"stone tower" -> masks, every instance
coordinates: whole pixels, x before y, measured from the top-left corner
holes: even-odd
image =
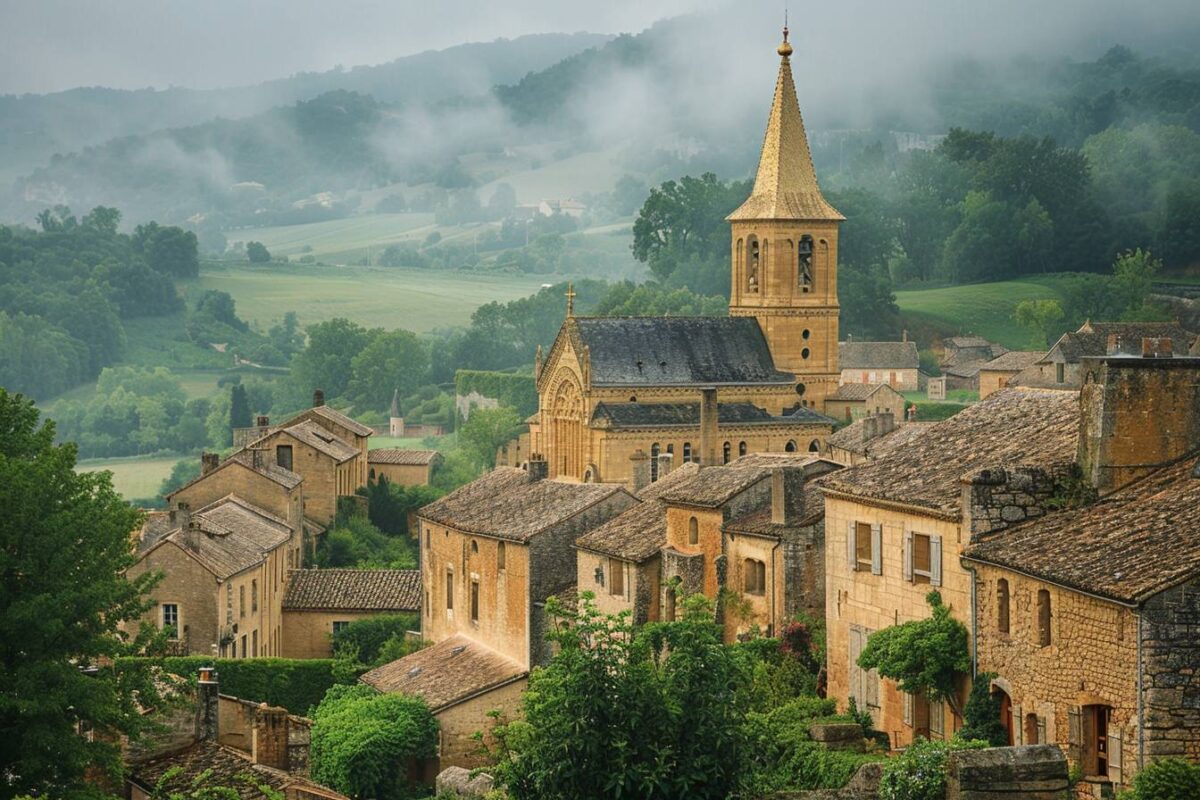
[[[798,402],[822,411],[825,399],[838,385],[838,332],[837,261],[839,225],[845,218],[825,200],[818,185],[788,59],[793,51],[785,27],[783,43],[778,47],[781,63],[761,156],[751,196],[726,219],[731,223],[732,249],[731,316],[755,316],[766,338],[777,368],[797,375]]]
[[[389,436],[395,438],[403,438],[405,433],[405,424],[400,412],[400,400],[397,387],[394,392],[389,412]]]

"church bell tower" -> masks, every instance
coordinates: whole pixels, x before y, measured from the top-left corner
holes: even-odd
[[[732,271],[730,316],[755,316],[764,334],[777,368],[796,375],[798,401],[823,411],[825,397],[837,390],[839,376],[838,341],[837,255],[839,226],[845,218],[825,200],[818,185],[790,66],[791,47],[786,26],[778,51],[781,62],[763,147],[751,196],[728,217],[732,235]]]

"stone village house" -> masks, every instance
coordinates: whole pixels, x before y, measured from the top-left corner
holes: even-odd
[[[355,621],[384,614],[413,614],[415,628],[419,627],[418,615],[421,608],[421,570],[379,569],[332,569],[299,569],[291,571],[282,604],[283,634],[282,656],[288,658],[328,658],[333,655],[332,637],[339,629]]]
[[[919,356],[916,343],[907,340],[906,334],[904,340],[899,342],[874,342],[849,340],[839,343],[840,384],[844,386],[850,384],[878,386],[887,385],[899,392],[918,390],[920,386],[919,371]]]
[[[1046,353],[1039,351],[1010,351],[982,365],[979,369],[979,395],[981,400],[1007,387],[1014,377],[1044,357]]]
[[[891,414],[894,419],[905,419],[906,401],[902,394],[887,384],[843,384],[826,399],[826,412],[829,416],[849,422],[867,416],[885,414]]]
[[[1132,344],[1140,343],[1144,338],[1171,338],[1175,356],[1188,355],[1189,345],[1197,338],[1174,323],[1095,323],[1088,320],[1076,331],[1063,334],[1044,355],[1008,379],[1009,385],[1015,385],[1048,388],[1068,388],[1078,390],[1082,385],[1082,360],[1088,357],[1100,357],[1107,354],[1109,338],[1115,336]]]

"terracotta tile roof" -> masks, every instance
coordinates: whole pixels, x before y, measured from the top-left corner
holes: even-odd
[[[777,370],[759,324],[751,317],[571,317],[565,323],[563,331],[575,341],[578,350],[589,348],[590,378],[592,385],[637,386],[759,384],[791,384],[795,377]]]
[[[1084,357],[1103,356],[1107,354],[1108,338],[1111,334],[1120,336],[1129,344],[1140,348],[1141,338],[1153,338],[1170,337],[1175,355],[1186,355],[1194,336],[1175,323],[1092,323],[1088,322],[1077,331],[1064,334],[1055,344],[1048,355],[1057,351],[1068,363],[1075,363]]]
[[[420,609],[421,597],[421,570],[362,569],[304,569],[289,571],[289,582],[283,601],[283,608],[291,610],[366,611],[391,612],[415,611]]]
[[[828,400],[843,401],[865,401],[879,391],[888,390],[895,394],[900,394],[885,384],[873,384],[849,383],[840,385],[836,391],[826,399]]]
[[[307,421],[288,426],[278,432],[289,434],[296,439],[333,458],[337,463],[342,463],[356,457],[359,453],[358,449],[348,444],[315,422],[311,421]]]
[[[663,493],[671,489],[677,485],[691,479],[702,469],[698,463],[685,463],[674,467],[667,475],[661,476],[658,480],[647,485],[636,494],[642,500],[656,499]]]
[[[981,538],[981,542],[967,549],[965,556],[971,559],[1006,567],[1041,579],[1129,603],[1138,602],[1200,574],[1200,481],[1194,456],[1159,470],[1083,509],[1059,511]]]
[[[374,429],[360,423],[346,415],[326,405],[320,405],[299,413],[295,419],[303,418],[311,415],[320,417],[342,427],[346,428],[359,436],[370,436],[374,433]]]
[[[610,429],[646,427],[698,427],[700,423],[700,403],[616,403],[600,402],[596,406],[590,423],[592,427]],[[761,424],[836,424],[836,420],[826,417],[807,407],[800,407],[789,415],[776,416],[750,403],[719,403],[718,408],[718,421],[720,425],[729,426]]]
[[[291,530],[285,521],[235,496],[231,495],[192,513],[192,520],[198,523],[200,534],[197,538],[198,550],[190,548],[177,520],[169,532],[159,536],[156,542],[142,552],[141,557],[145,557],[157,547],[169,542],[175,544],[194,557],[218,578],[222,580],[261,563],[269,552],[286,543],[291,538]]]
[[[528,671],[514,661],[461,635],[454,636],[366,673],[359,680],[384,693],[400,692],[422,697],[434,713],[478,694],[524,676]]]
[[[958,363],[947,365],[943,365],[942,370],[945,375],[957,377],[968,378],[974,377],[978,374],[980,370],[988,361],[984,360],[976,360],[972,361],[961,361]]]
[[[982,365],[980,369],[986,371],[995,371],[1016,372],[1020,371],[1042,359],[1046,355],[1046,351],[1010,351]]]
[[[769,471],[755,466],[736,466],[732,463],[725,466],[715,466],[703,467],[691,481],[679,485],[659,496],[661,500],[669,504],[678,504],[711,508],[718,507],[743,491],[769,476]]]
[[[591,530],[576,540],[576,547],[636,563],[640,563],[658,554],[667,541],[666,503],[657,499],[650,499],[627,510],[600,526]]]
[[[214,473],[232,464],[236,464],[252,470],[290,491],[302,482],[302,476],[275,464],[273,458],[264,454],[256,466],[252,451],[243,449],[232,454],[218,465],[209,475]],[[202,474],[165,496],[168,501],[181,491],[206,479],[208,475]]]
[[[129,775],[130,782],[151,793],[170,771],[179,771],[163,783],[163,788],[168,796],[174,792],[189,792],[197,780],[204,776],[202,785],[206,788],[219,786],[231,788],[240,800],[266,800],[269,796],[258,787],[265,786],[282,795],[291,787],[313,790],[317,796],[345,800],[345,796],[307,780],[267,766],[254,764],[249,757],[234,749],[207,740],[180,751],[148,760],[133,767]]]
[[[385,449],[374,449],[368,451],[368,463],[375,464],[386,464],[424,466],[432,463],[441,455],[435,450]]]
[[[776,524],[771,521],[771,508],[763,508],[733,519],[724,524],[722,529],[729,532],[786,540],[795,537],[802,528],[812,525],[824,518],[824,496],[818,478],[807,482],[803,490],[804,514],[791,524]]]
[[[957,336],[943,339],[944,346],[956,349],[963,349],[989,347],[994,346],[991,342],[985,338],[976,336]]]
[[[916,369],[919,365],[919,357],[916,342],[880,342],[848,341],[839,343],[839,368],[844,369],[869,369],[873,368],[896,369]]]
[[[828,446],[837,448],[864,455],[869,454],[875,458],[881,457],[893,448],[906,446],[935,423],[929,422],[909,422],[901,424],[888,433],[864,440],[867,426],[867,418],[860,418],[831,435],[826,441]]]
[[[467,533],[475,533],[522,542],[617,494],[623,494],[633,503],[633,499],[621,486],[606,484],[578,484],[547,480],[531,481],[528,472],[517,468],[500,467],[421,509],[419,517]]]
[[[905,446],[892,448],[885,457],[830,475],[824,484],[830,489],[847,494],[926,508],[955,518],[960,514],[961,477],[983,468],[1006,465],[1049,466],[1074,462],[1079,424],[1078,392],[1012,388],[996,393],[944,421],[934,423]]]

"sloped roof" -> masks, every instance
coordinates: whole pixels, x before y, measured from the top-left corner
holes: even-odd
[[[319,405],[299,413],[293,420],[305,419],[314,416],[320,417],[332,423],[343,427],[360,436],[370,436],[374,433],[374,429],[360,423],[343,413],[325,405]],[[289,421],[286,425],[291,426]]]
[[[200,779],[205,788],[220,786],[229,788],[242,800],[266,800],[269,796],[259,786],[265,786],[282,796],[289,787],[303,788],[321,797],[346,800],[345,796],[328,788],[277,769],[254,763],[250,757],[230,747],[223,746],[211,741],[202,741],[182,750],[153,758],[132,767],[129,776],[130,782],[152,793],[160,781],[164,781],[162,788],[166,796],[176,792],[189,792]]]
[[[546,480],[531,481],[528,471],[502,466],[421,509],[419,514],[421,518],[462,531],[522,542],[617,494],[626,494],[632,503],[633,499],[621,486],[606,484],[580,484]]]
[[[198,525],[197,549],[190,548],[177,521],[169,532],[159,535],[155,544],[143,551],[142,558],[166,542],[173,543],[194,557],[219,579],[223,580],[262,562],[270,551],[286,543],[291,538],[291,530],[285,521],[233,494],[192,513],[192,521]]]
[[[1010,351],[982,365],[979,370],[991,371],[1018,372],[1039,361],[1046,355],[1046,351]]]
[[[803,488],[804,512],[802,516],[791,524],[776,523],[772,522],[772,513],[769,507],[759,509],[735,518],[722,525],[722,530],[734,533],[786,540],[795,536],[802,528],[810,526],[824,517],[824,504],[823,491],[816,482],[810,481]]]
[[[919,367],[919,356],[916,342],[882,342],[848,341],[839,343],[839,368],[844,369],[869,369],[873,368],[896,369],[915,369]]]
[[[1006,567],[1039,578],[1127,603],[1136,603],[1200,574],[1200,482],[1194,456],[1153,473],[1087,507],[1055,512],[986,536],[965,552],[967,558]]]
[[[825,440],[828,446],[878,458],[883,456],[892,448],[907,446],[912,440],[921,435],[935,423],[929,422],[907,422],[899,425],[890,432],[866,439],[867,418],[863,417],[837,431]]]
[[[253,452],[243,449],[232,454],[218,465],[215,469],[206,474],[202,474],[165,496],[168,500],[180,492],[202,481],[210,475],[232,464],[236,464],[249,469],[290,491],[303,481],[303,476],[279,466],[275,463],[273,458],[263,457],[256,464]]]
[[[698,463],[684,463],[676,466],[667,474],[660,477],[655,481],[642,488],[637,494],[638,498],[643,500],[656,499],[663,493],[695,476],[702,469]]]
[[[431,464],[440,454],[435,450],[386,449],[374,449],[368,451],[368,463],[375,464],[385,464],[423,466]]]
[[[289,571],[288,584],[282,607],[289,610],[361,611],[399,612],[420,610],[421,600],[421,570],[363,569],[302,569]]]
[[[359,454],[359,450],[345,442],[315,422],[307,420],[298,424],[286,427],[277,432],[289,434],[300,441],[329,456],[339,463],[351,460]]]
[[[842,221],[844,217],[821,195],[799,106],[788,56],[783,53],[758,168],[751,196],[726,219],[731,220],[751,220],[782,219]]]
[[[510,682],[527,674],[526,670],[516,662],[462,635],[454,635],[449,638],[365,673],[359,680],[381,692],[390,693],[396,692],[418,696],[424,699],[432,712],[437,712],[487,690]]]
[[[1075,459],[1079,422],[1078,392],[1017,388],[1010,388],[996,393],[944,421],[933,423],[904,447],[894,447],[882,458],[832,474],[825,481],[825,487],[841,493],[923,507],[945,516],[957,517],[961,510],[961,477],[981,469],[1005,465],[1050,466],[1071,463]]]
[[[706,507],[718,507],[763,479],[769,477],[769,470],[755,466],[737,466],[736,462],[728,465],[702,467],[691,480],[677,485],[671,489],[662,493],[660,499],[669,504],[679,504]]]
[[[564,325],[567,334],[577,340],[578,350],[589,349],[591,383],[596,386],[637,386],[752,384],[777,384],[794,382],[794,376],[776,369],[765,338],[756,320],[751,317],[570,317]]]
[[[897,396],[901,395],[888,384],[874,384],[848,383],[840,385],[836,391],[826,399],[828,400],[858,402],[865,401],[879,391],[886,390]]]
[[[1086,322],[1079,330],[1063,334],[1047,354],[1057,352],[1069,363],[1077,363],[1081,358],[1103,356],[1107,354],[1108,339],[1110,335],[1121,336],[1128,344],[1139,346],[1142,338],[1157,338],[1170,337],[1175,355],[1187,355],[1191,342],[1196,337],[1174,322],[1152,323],[1100,323]]]
[[[696,403],[613,403],[601,402],[595,406],[590,424],[594,427],[615,429],[645,427],[698,427],[700,423],[700,405]],[[752,424],[816,424],[835,425],[836,421],[806,407],[800,407],[790,414],[778,417],[750,403],[718,403],[718,425],[734,426]]]

